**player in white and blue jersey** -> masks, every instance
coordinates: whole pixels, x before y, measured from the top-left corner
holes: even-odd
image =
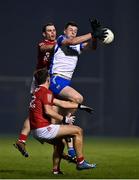
[[[81,95],[75,90],[71,87],[70,86],[70,82],[77,64],[79,55],[80,55],[83,50],[88,48],[96,49],[96,39],[92,37],[92,33],[84,34],[86,35],[76,37],[78,29],[78,28],[77,24],[73,22],[68,22],[70,23],[67,23],[64,29],[64,35],[59,36],[55,47],[54,56],[51,62],[50,68],[51,80],[51,84],[50,89],[57,95],[72,101],[76,101],[78,103],[82,103],[83,99],[82,95]],[[93,43],[93,48],[91,46]]]
[[[70,86],[71,80],[77,64],[78,60],[79,57],[83,50],[86,49],[90,48],[92,49],[96,49],[97,42],[96,38],[93,38],[92,33],[90,33],[80,36],[76,37],[78,29],[78,25],[74,22],[70,22],[68,23],[67,23],[64,29],[64,35],[59,36],[55,47],[53,59],[52,59],[50,67],[51,82],[50,86],[50,90],[52,90],[54,94],[63,99],[72,101],[77,103],[80,104],[83,102],[83,96],[73,88]],[[73,148],[72,144],[71,143],[71,148],[69,148],[69,154],[73,157],[76,155]],[[61,114],[65,113],[65,110],[60,112],[63,113]],[[71,112],[71,110],[69,110],[67,113]],[[72,112],[73,114],[73,109]]]
[[[97,38],[100,39],[104,38],[106,34],[105,30],[101,29],[101,26],[99,22],[95,21],[91,23],[91,25],[96,28],[92,28],[93,32],[81,36],[77,36],[78,29],[78,25],[74,22],[68,22],[65,26],[64,31],[64,35],[62,35],[58,37],[54,52],[54,55],[51,61],[50,70],[51,79],[50,90],[52,90],[54,94],[58,96],[60,98],[74,102],[80,104],[83,102],[83,96],[73,88],[70,86],[72,77],[76,67],[78,60],[79,57],[83,50],[88,49],[92,49],[92,50],[96,49],[97,45]],[[72,150],[69,149],[71,156],[75,155],[73,148],[70,149]],[[73,110],[69,110],[68,112],[64,111],[61,111],[62,114],[67,113],[73,113]]]

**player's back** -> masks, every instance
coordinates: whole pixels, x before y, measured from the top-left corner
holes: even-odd
[[[44,104],[48,104],[52,106],[53,104],[53,96],[52,92],[44,87],[40,86],[39,88],[36,88],[31,100],[29,110],[30,121],[31,129],[34,129],[44,127],[50,124],[51,124],[51,120],[46,114],[44,110]]]

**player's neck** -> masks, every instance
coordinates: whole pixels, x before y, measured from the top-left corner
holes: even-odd
[[[46,83],[39,85],[46,88],[49,89],[49,82],[44,82]]]

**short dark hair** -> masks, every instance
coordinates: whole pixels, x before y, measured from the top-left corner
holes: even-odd
[[[46,80],[49,76],[49,74],[47,68],[41,68],[43,69],[39,69],[34,72],[34,76],[36,81],[38,85],[40,85],[46,82]]]
[[[46,32],[46,27],[49,26],[56,26],[51,22],[48,23],[44,25],[43,24],[42,31],[42,32]]]
[[[69,28],[67,27],[71,25],[72,26],[74,26],[78,28],[78,27],[77,23],[73,21],[69,21],[69,22],[65,24],[64,29],[65,29]]]

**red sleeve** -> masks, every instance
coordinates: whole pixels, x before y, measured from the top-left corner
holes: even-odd
[[[52,93],[48,92],[43,94],[42,102],[45,106],[47,104],[52,106],[53,104],[53,97]]]
[[[45,42],[41,42],[37,45],[40,47],[43,45],[47,45],[46,44]]]

